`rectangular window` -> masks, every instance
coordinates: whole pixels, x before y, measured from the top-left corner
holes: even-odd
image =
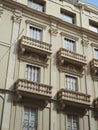
[[[92,24],[90,24],[89,27],[90,30],[95,32],[98,33],[98,27]]]
[[[77,91],[77,78],[75,77],[70,76],[66,75],[66,87],[68,90]]]
[[[32,108],[25,107],[24,110],[24,115],[23,126],[23,130],[36,130],[37,128],[37,113],[36,109],[32,109]]]
[[[75,45],[75,41],[73,40],[69,40],[71,39],[64,38],[64,48],[70,51],[75,51],[76,50]]]
[[[74,15],[70,13],[66,13],[65,11],[61,11],[61,19],[69,23],[75,24],[73,23],[75,23],[74,19]]]
[[[27,2],[28,7],[29,7],[38,11],[43,12],[44,10],[44,4],[42,3],[40,3],[36,0],[28,0],[28,4]]]
[[[31,81],[38,82],[39,82],[40,70],[40,68],[35,66],[29,65],[27,65],[26,75],[26,79]]]
[[[94,58],[97,59],[98,59],[98,49],[94,49]]]
[[[29,37],[30,37],[37,40],[41,40],[42,38],[42,30],[38,28],[31,26],[29,26]]]
[[[67,115],[67,130],[79,130],[79,120],[78,116],[72,115]]]

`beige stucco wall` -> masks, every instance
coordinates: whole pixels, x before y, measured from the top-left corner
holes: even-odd
[[[52,96],[55,100],[57,92],[60,88],[66,88],[65,83],[65,75],[68,73],[60,72],[58,69],[56,65],[56,53],[59,49],[59,48],[63,47],[63,38],[66,37],[66,34],[77,38],[76,43],[76,52],[81,54],[85,54],[87,58],[87,65],[84,72],[82,77],[78,77],[78,88],[79,92],[87,93],[91,95],[91,102],[92,102],[94,98],[98,97],[98,83],[97,81],[93,81],[90,72],[89,63],[92,59],[94,57],[94,53],[93,48],[95,48],[91,46],[91,43],[98,43],[95,39],[88,37],[86,37],[89,42],[87,48],[83,48],[82,43],[81,45],[83,36],[81,32],[80,33],[76,30],[72,28],[72,29],[66,26],[61,26],[60,22],[55,22],[55,20],[52,21],[43,17],[43,18],[38,15],[34,14],[28,14],[22,13],[22,18],[21,23],[20,23],[15,26],[18,27],[18,31],[19,36],[18,41],[16,44],[17,46],[19,43],[19,39],[21,39],[22,35],[26,35],[27,33],[27,25],[26,20],[30,21],[30,24],[33,25],[33,23],[37,23],[37,25],[42,25],[46,27],[43,30],[43,41],[47,43],[52,44],[52,54],[50,58],[47,63],[49,63],[47,67],[40,66],[41,70],[40,81],[41,83],[50,84],[53,86],[52,92]],[[0,80],[0,88],[5,88],[6,80],[6,77],[8,70],[7,71],[8,66],[8,62],[10,47],[12,37],[13,21],[12,22],[13,11],[10,11],[6,9],[5,8],[1,17],[0,25]],[[66,117],[67,113],[65,112],[58,112],[56,108],[56,106],[54,102],[52,102],[50,106],[50,103],[48,108],[48,106],[42,110],[38,109],[38,130],[65,130],[67,126],[66,121]],[[62,8],[70,11],[76,14],[76,25],[81,27],[81,26],[87,29],[89,28],[88,23],[89,23],[89,19],[91,19],[98,22],[98,17],[94,15],[94,13],[92,17],[90,11],[86,11],[80,12],[81,11],[77,7],[65,2],[59,1],[54,0],[53,2],[48,0],[46,0],[46,14],[52,15],[56,17],[60,18],[60,8]],[[5,104],[9,104],[9,108],[5,107],[5,112],[9,111],[10,113],[9,115],[5,115],[5,114],[7,113],[3,113],[3,116],[9,121],[8,123],[8,127],[6,128],[3,127],[2,130],[22,130],[24,104],[20,103],[15,103],[13,100],[13,96],[11,96],[10,99],[6,96]],[[12,83],[14,83],[17,79],[21,78],[25,78],[25,76],[26,64],[29,62],[23,61],[18,59],[18,50],[17,52],[14,56],[14,61],[12,60],[14,63],[13,71],[11,71],[13,74]],[[79,126],[80,126],[79,130],[96,130],[98,126],[96,121],[92,115],[92,111],[85,113],[87,114],[83,117],[79,117]],[[0,121],[1,123],[1,119],[3,103],[2,99],[0,97]],[[50,31],[51,26],[56,29],[57,29],[57,34],[55,35],[51,34]],[[20,0],[22,1],[25,6],[27,2],[26,0]],[[81,13],[82,15],[82,21],[80,21]],[[14,41],[17,36],[17,34],[16,33],[14,39]],[[61,33],[66,33],[62,36]],[[5,121],[6,120],[3,120],[3,125]],[[8,89],[9,87],[6,86]],[[15,29],[14,32],[15,34]]]

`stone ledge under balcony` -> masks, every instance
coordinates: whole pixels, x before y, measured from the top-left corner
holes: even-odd
[[[19,50],[19,58],[25,59],[28,58],[29,59],[30,57],[30,60],[35,59],[38,61],[38,59],[41,63],[41,61],[45,63],[46,62],[47,62],[49,58],[52,53],[51,46],[52,45],[41,41],[30,38],[31,37],[22,36],[21,41],[20,39]]]
[[[41,102],[44,102],[43,106],[47,105],[50,100],[51,100],[52,92],[52,86],[47,85],[40,83],[35,82],[26,80],[24,79],[18,79],[15,83],[15,91],[19,98],[22,100],[22,98],[26,98],[27,100],[27,98],[32,100],[36,100],[37,101],[41,104]]]
[[[71,72],[72,70],[74,74],[75,72],[77,75],[77,73],[81,75],[83,71],[86,64],[87,64],[86,59],[87,58],[83,55],[81,55],[77,53],[73,52],[63,48],[59,48],[61,49],[57,52],[57,64],[58,68],[64,70],[64,67],[66,71],[70,71],[70,68],[72,68]]]
[[[68,90],[64,89],[60,89],[57,94],[57,97],[60,107],[62,110],[73,111],[80,114],[81,112],[81,115],[85,114],[87,110],[88,108],[89,110],[90,104],[90,95],[89,95],[82,93]]]
[[[98,80],[98,59],[92,59],[90,63],[91,73],[92,77],[94,80]]]
[[[98,96],[95,100],[94,98],[93,104],[96,111],[98,112]]]
[[[94,99],[93,102],[93,114],[96,120],[97,119],[98,121],[98,97]]]

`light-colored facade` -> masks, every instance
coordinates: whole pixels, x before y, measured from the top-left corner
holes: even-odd
[[[0,0],[0,130],[98,130],[98,8],[97,8],[81,1],[73,0]]]

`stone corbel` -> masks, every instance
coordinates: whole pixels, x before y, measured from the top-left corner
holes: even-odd
[[[20,54],[23,54],[26,50],[23,46],[20,50]]]
[[[18,10],[15,10],[13,14],[12,19],[13,21],[20,24],[22,19],[22,12]]]
[[[93,76],[94,74],[94,76],[97,75],[98,71],[96,68],[92,68],[91,72]]]
[[[51,56],[47,55],[45,61],[46,62],[51,58],[49,57]]]
[[[4,5],[0,4],[0,18],[3,13],[3,6]]]

